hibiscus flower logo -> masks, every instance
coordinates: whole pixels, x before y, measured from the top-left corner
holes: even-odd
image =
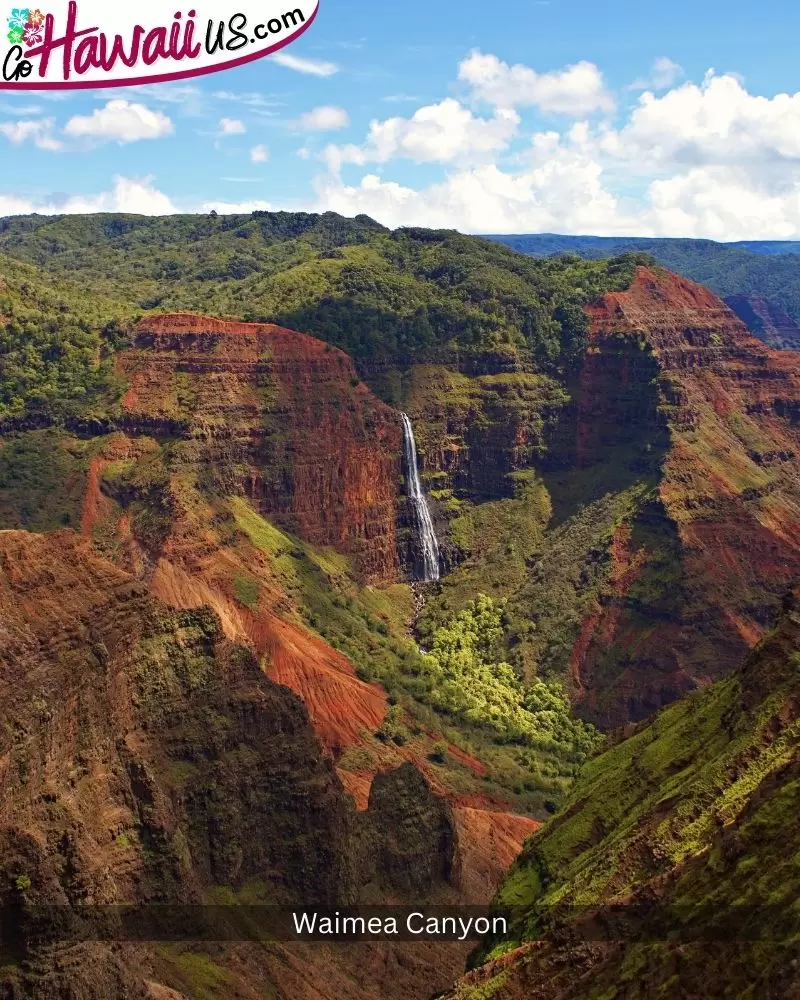
[[[24,38],[26,25],[28,24],[30,14],[30,10],[26,8],[14,8],[7,20],[8,24],[8,32],[7,37],[9,42],[14,45],[22,43]]]
[[[29,21],[25,26],[23,38],[25,44],[29,47],[40,44],[43,39],[43,31],[41,25]]]
[[[43,41],[43,26],[47,16],[40,9],[14,8],[7,19],[8,25],[8,41],[12,44],[24,44],[30,47],[39,44]]]

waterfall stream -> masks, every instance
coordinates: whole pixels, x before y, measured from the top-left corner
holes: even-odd
[[[427,502],[421,486],[418,468],[416,448],[412,425],[407,414],[401,413],[404,435],[404,453],[407,470],[407,490],[414,509],[414,513],[422,555],[422,582],[429,582],[438,580],[440,576],[439,555],[439,547]]]

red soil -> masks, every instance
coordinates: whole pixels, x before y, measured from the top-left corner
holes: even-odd
[[[531,818],[504,812],[490,811],[456,805],[453,811],[458,837],[460,870],[459,875],[459,886],[466,902],[479,904],[491,897],[508,869],[519,853],[525,840],[542,825]]]
[[[752,337],[738,318],[709,290],[669,273],[640,267],[629,291],[611,293],[586,309],[591,319],[591,348],[581,373],[577,463],[590,464],[602,443],[619,436],[621,421],[663,420],[643,397],[626,396],[628,381],[634,390],[637,381],[629,369],[640,353],[620,350],[619,334],[646,339],[664,377],[660,400],[669,404],[670,441],[660,485],[660,500],[680,550],[680,583],[685,597],[684,617],[654,618],[645,632],[626,606],[626,593],[656,553],[629,551],[629,538],[618,532],[611,549],[613,568],[600,602],[585,619],[569,661],[577,694],[589,705],[596,703],[596,671],[612,646],[627,651],[634,665],[604,689],[605,700],[627,711],[647,713],[696,684],[729,672],[763,633],[779,605],[781,595],[800,574],[800,354],[774,351]]]
[[[100,492],[100,480],[103,469],[108,463],[105,459],[98,457],[93,457],[90,462],[88,470],[86,490],[83,500],[81,518],[81,532],[84,536],[91,537],[93,528],[103,520],[112,510],[111,501]]]
[[[275,616],[261,613],[257,617],[249,614],[245,616],[247,631],[259,654],[265,656],[265,669],[271,679],[292,689],[303,698],[316,732],[325,746],[335,752],[362,742],[362,732],[372,733],[379,728],[387,712],[386,692],[376,685],[369,685],[358,679],[349,660],[343,655],[312,634]]]
[[[359,381],[351,360],[345,353],[308,335],[267,324],[244,324],[195,315],[175,314],[143,318],[139,325],[135,348],[118,356],[120,373],[131,381],[123,402],[130,424],[144,426],[162,425],[192,441],[197,465],[236,468],[237,488],[269,518],[316,545],[330,545],[353,557],[363,577],[376,583],[395,580],[399,572],[395,531],[397,490],[402,434],[398,416]]]

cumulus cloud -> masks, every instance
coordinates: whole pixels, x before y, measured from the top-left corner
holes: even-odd
[[[649,169],[667,164],[674,164],[691,167],[706,164],[722,164],[739,165],[776,162],[800,162],[800,94],[779,94],[771,98],[748,94],[739,79],[729,74],[718,76],[709,71],[701,85],[687,83],[659,97],[648,91],[642,95],[628,122],[620,131],[609,134],[603,144],[604,151]]]
[[[696,167],[683,174],[653,181],[648,190],[650,228],[656,233],[709,238],[725,241],[750,238],[797,239],[800,234],[800,176],[796,171],[788,176],[761,176],[749,170],[730,166]]]
[[[476,104],[449,98],[418,108],[413,114],[373,120],[359,143],[328,145],[321,155],[305,143],[296,154],[306,160],[319,154],[322,163],[312,196],[299,209],[369,215],[388,225],[440,226],[475,232],[591,232],[599,234],[709,237],[722,240],[800,237],[800,94],[756,95],[736,75],[708,73],[700,82],[665,82],[678,68],[658,61],[633,107],[614,116],[600,71],[587,62],[551,73],[504,64],[496,57],[473,53],[461,64],[460,77]],[[32,200],[11,194],[0,196],[0,212],[128,211],[162,215],[176,210],[168,197],[153,187],[152,180],[116,179],[113,190],[97,195]],[[13,143],[59,143],[52,118],[0,123],[0,134]],[[264,200],[211,202],[184,208],[225,213],[272,208]],[[525,106],[543,113],[564,112],[568,119],[521,119]],[[252,163],[265,162],[267,149],[253,145],[249,155]],[[415,184],[412,164],[425,164],[424,182]],[[402,177],[391,176],[396,164]]]
[[[333,131],[347,127],[350,122],[347,112],[342,108],[334,106],[319,106],[301,115],[297,120],[292,123],[292,127],[297,131]]]
[[[97,109],[90,115],[76,115],[69,119],[64,129],[64,134],[71,138],[88,138],[99,142],[115,141],[121,144],[127,144],[142,140],[158,139],[173,134],[174,128],[171,119],[160,111],[151,109],[142,104],[132,103],[124,99],[112,99],[102,109]]]
[[[526,67],[509,67],[495,57],[473,52],[460,66],[459,78],[473,87],[473,95],[495,106],[494,117],[482,116],[452,98],[420,109],[412,117],[373,121],[362,145],[328,146],[322,155],[329,172],[317,178],[314,209],[334,209],[345,214],[368,213],[386,225],[424,225],[454,227],[471,232],[591,232],[599,234],[689,236],[731,240],[747,238],[797,238],[800,234],[800,93],[765,97],[749,93],[739,77],[708,72],[701,82],[670,86],[680,69],[666,58],[655,62],[647,90],[619,125],[609,117],[592,118],[591,111],[610,107],[599,72],[586,75],[587,86],[574,87],[574,67],[544,75]],[[544,110],[583,110],[585,114],[565,127],[525,134],[516,110],[527,103]],[[419,163],[441,163],[449,170],[445,177],[421,187],[398,183],[389,174],[393,162],[404,158]],[[381,175],[369,169],[358,179],[343,170],[383,163]],[[663,86],[672,88],[657,96],[655,90]]]
[[[301,58],[283,51],[279,51],[270,57],[277,64],[295,71],[321,77],[328,77],[338,72],[339,68],[335,63],[326,61],[307,58]]]
[[[250,158],[253,163],[259,164],[267,162],[269,156],[269,152],[266,146],[262,144],[258,144],[250,150]]]
[[[637,225],[634,217],[602,184],[602,168],[595,161],[575,150],[560,149],[550,136],[540,140],[537,158],[525,169],[513,173],[491,164],[456,171],[445,179],[419,191],[367,173],[357,184],[349,185],[333,174],[317,180],[317,205],[347,214],[367,213],[387,226],[413,225],[454,228],[469,232],[611,231],[625,233]]]
[[[55,123],[53,118],[36,120],[32,119],[4,122],[0,122],[0,134],[14,145],[20,145],[25,142],[30,141],[39,148],[48,151],[55,152],[63,149],[63,143],[51,134]]]
[[[106,212],[116,212],[149,215],[170,215],[178,211],[169,198],[154,187],[152,177],[136,179],[116,176],[112,190],[90,195],[56,196],[36,199],[10,194],[0,194],[0,216],[35,213],[44,214],[80,214]]]
[[[492,118],[480,118],[451,97],[438,104],[422,107],[410,118],[397,117],[371,122],[365,145],[329,146],[324,153],[325,160],[334,171],[346,163],[361,165],[371,162],[383,163],[400,156],[420,163],[467,161],[474,162],[506,149],[517,130],[520,123],[519,115],[511,109],[498,109]]]
[[[529,67],[521,64],[510,66],[494,55],[474,50],[459,66],[457,78],[471,87],[476,98],[500,108],[535,107],[543,112],[568,115],[578,117],[600,111],[613,111],[615,101],[606,89],[602,74],[596,65],[585,60],[557,71],[540,73]]]

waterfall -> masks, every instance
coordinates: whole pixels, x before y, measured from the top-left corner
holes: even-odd
[[[439,547],[426,499],[422,491],[418,468],[415,440],[410,419],[405,413],[401,413],[404,435],[404,453],[407,470],[407,491],[413,506],[423,558],[423,570],[422,581],[427,582],[438,580],[440,575],[439,560]]]

